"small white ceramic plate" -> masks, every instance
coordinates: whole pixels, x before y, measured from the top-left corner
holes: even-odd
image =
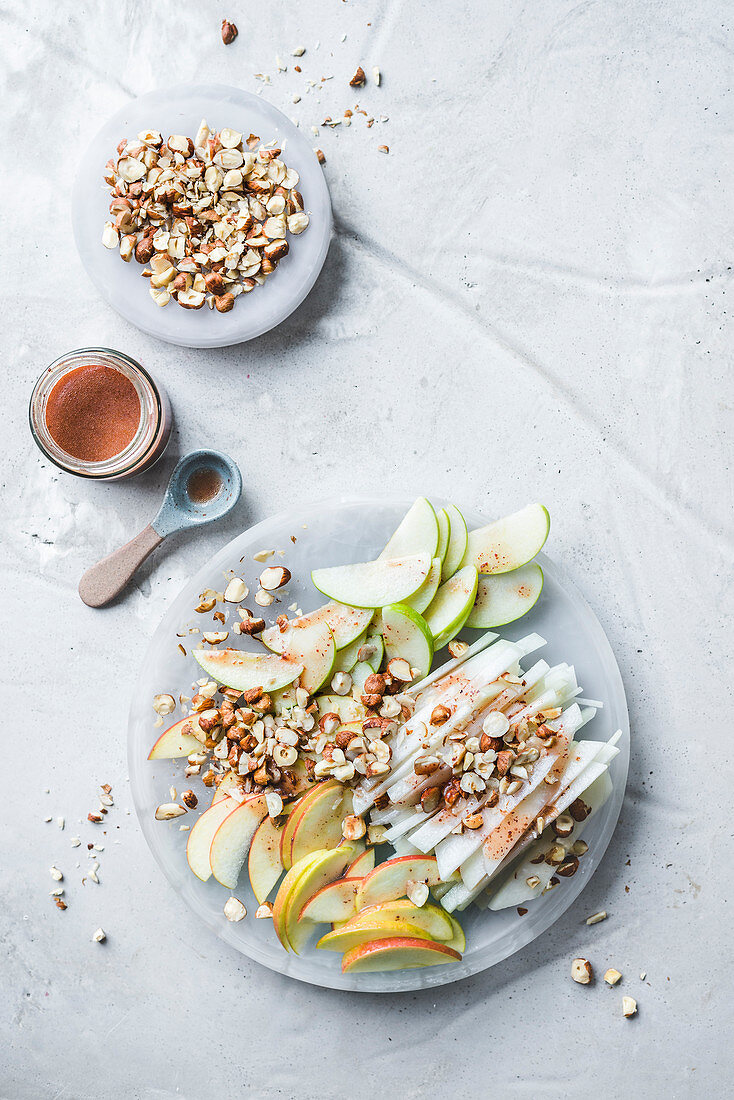
[[[255,961],[294,978],[327,987],[370,992],[397,992],[442,985],[489,968],[535,939],[561,915],[579,894],[600,862],[615,827],[623,798],[629,762],[629,725],[624,691],[617,664],[598,620],[579,592],[548,557],[539,557],[546,578],[542,596],[530,614],[501,630],[501,635],[515,640],[535,630],[549,643],[537,654],[552,663],[573,662],[585,696],[605,701],[605,706],[583,730],[584,737],[603,741],[621,727],[620,752],[609,769],[614,793],[583,833],[590,846],[575,875],[548,894],[527,904],[528,913],[521,917],[514,908],[498,912],[480,911],[472,906],[457,916],[466,933],[467,946],[461,962],[430,968],[381,973],[341,974],[341,955],[307,946],[301,956],[284,952],[269,921],[253,918],[257,905],[244,870],[235,893],[246,905],[249,915],[239,923],[229,923],[221,912],[230,892],[212,879],[204,884],[189,871],[185,856],[186,832],[178,831],[181,822],[191,825],[212,798],[200,782],[183,779],[183,761],[147,761],[148,752],[162,729],[155,729],[151,698],[159,691],[192,696],[192,682],[200,677],[199,665],[179,651],[179,642],[190,650],[198,639],[176,636],[188,627],[221,629],[210,617],[192,612],[200,594],[207,586],[222,590],[225,571],[232,568],[255,592],[262,565],[252,560],[254,553],[263,549],[284,549],[286,555],[272,560],[286,564],[293,574],[282,603],[269,608],[271,621],[294,601],[307,612],[324,602],[310,582],[311,568],[370,559],[377,555],[413,501],[376,499],[334,499],[276,515],[251,528],[229,543],[187,583],[159,626],[145,657],[130,713],[128,752],[132,793],[146,840],[166,876],[183,899],[220,938]],[[155,806],[168,800],[171,784],[180,791],[190,784],[200,797],[198,811],[169,822],[154,821]],[[480,526],[487,519],[468,512],[464,514],[470,527]],[[479,633],[467,630],[466,640],[475,640]]]
[[[252,339],[274,328],[294,311],[310,291],[323,266],[329,246],[332,224],[330,199],[323,172],[308,140],[284,114],[255,94],[223,85],[181,85],[133,99],[106,123],[93,140],[80,163],[74,189],[72,213],[75,240],[82,261],[92,281],[110,305],[134,325],[153,336],[184,347],[224,347]],[[164,134],[177,133],[194,136],[203,117],[212,129],[231,128],[258,135],[264,143],[276,141],[288,166],[298,171],[305,208],[312,221],[304,233],[289,238],[291,250],[264,285],[237,299],[230,313],[221,314],[204,306],[201,310],[185,310],[172,301],[164,308],[158,307],[149,295],[148,280],[141,278],[141,267],[134,259],[125,264],[116,250],[109,250],[100,243],[104,224],[109,218],[109,189],[102,177],[104,166],[116,153],[116,146],[123,137],[133,137],[142,129],[156,128]]]

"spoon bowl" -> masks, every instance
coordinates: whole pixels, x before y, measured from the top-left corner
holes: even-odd
[[[131,541],[102,560],[85,573],[79,584],[80,598],[90,607],[103,607],[121,593],[137,569],[165,538],[174,533],[193,527],[199,527],[222,518],[232,510],[241,497],[242,481],[238,465],[225,454],[211,450],[196,450],[182,457],[173,471],[160,508],[154,520]]]
[[[150,526],[163,538],[181,530],[206,524],[222,518],[234,508],[241,496],[242,480],[238,465],[228,456],[215,450],[201,449],[189,453],[179,460],[172,474],[161,506]]]

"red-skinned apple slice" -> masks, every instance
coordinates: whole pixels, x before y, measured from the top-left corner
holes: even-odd
[[[203,881],[207,881],[212,873],[209,857],[212,840],[218,828],[228,815],[239,805],[235,799],[227,797],[213,804],[200,816],[191,829],[188,836],[186,852],[187,861],[194,874]]]
[[[461,954],[444,944],[411,937],[395,937],[391,939],[383,939],[359,945],[346,952],[342,960],[342,973],[411,969],[448,963],[461,960]]]
[[[315,923],[327,923],[346,921],[356,913],[355,900],[361,881],[361,877],[343,877],[321,888],[309,899],[300,911],[298,920],[309,920]]]
[[[427,932],[417,926],[399,920],[370,922],[366,920],[357,924],[350,923],[323,935],[316,944],[317,948],[334,951],[345,952],[366,943],[379,940],[388,940],[397,937],[409,937],[417,939],[430,939]]]
[[[229,814],[221,823],[213,836],[210,848],[209,861],[214,877],[223,885],[232,890],[236,887],[241,869],[249,850],[252,839],[258,827],[267,813],[267,807],[264,795],[255,795],[248,798]]]
[[[283,867],[280,855],[280,839],[286,823],[278,824],[269,818],[265,818],[258,827],[253,837],[248,856],[248,873],[252,889],[259,904],[264,904],[282,873]]]
[[[375,863],[375,852],[374,848],[368,848],[359,855],[347,869],[346,874],[351,877],[363,877],[374,869]]]
[[[436,858],[431,856],[406,855],[387,860],[364,878],[357,900],[358,910],[367,905],[400,899],[406,895],[407,886],[410,881],[425,882],[430,886],[435,885],[439,880]]]
[[[280,853],[281,860],[285,869],[290,870],[293,861],[291,856],[293,836],[302,811],[310,806],[314,801],[323,797],[325,791],[330,791],[334,794],[340,792],[341,788],[336,780],[329,780],[311,788],[306,794],[301,797],[291,810],[281,838]]]
[[[148,756],[148,760],[161,759],[173,759],[187,756],[202,749],[202,743],[192,734],[193,726],[190,717],[181,720],[170,727],[158,737]]]
[[[415,925],[433,939],[447,942],[451,941],[454,935],[451,918],[443,909],[429,903],[421,907],[416,906],[406,898],[367,906],[361,909],[344,924],[341,928],[350,928],[365,922],[369,924],[403,922],[404,925]]]
[[[193,649],[192,654],[206,673],[227,686],[242,691],[259,687],[265,692],[277,690],[293,682],[303,671],[303,665],[275,654],[265,654],[233,649],[216,650]]]
[[[291,864],[295,863],[315,850],[335,848],[342,843],[342,821],[351,809],[351,796],[349,790],[338,784],[335,789],[322,790],[319,795],[300,807],[293,831],[291,846]]]

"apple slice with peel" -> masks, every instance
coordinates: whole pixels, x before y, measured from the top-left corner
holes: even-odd
[[[331,817],[330,812],[335,802],[343,798],[343,788],[336,780],[332,779],[312,787],[297,804],[289,816],[281,840],[281,859],[286,870],[290,868],[295,859],[292,858],[292,848],[294,835],[303,813],[311,814],[315,805],[319,808],[319,813],[325,815],[329,821]],[[323,848],[325,844],[313,843],[312,850]],[[315,825],[316,818],[312,816],[310,824]]]
[[[441,578],[441,558],[435,557],[432,561],[428,576],[426,580],[417,593],[402,602],[419,613],[422,614],[432,601],[440,584]]]
[[[468,535],[466,522],[462,514],[455,505],[449,504],[444,510],[449,522],[449,541],[442,565],[442,580],[447,580],[458,570],[462,563],[466,552]]]
[[[274,628],[279,634],[279,652],[282,658],[302,666],[300,677],[300,685],[311,694],[318,690],[331,675],[336,657],[336,647],[331,629],[325,621],[317,619],[311,620],[307,617],[290,622],[282,633],[278,627]]]
[[[411,667],[420,670],[417,679],[421,679],[429,674],[433,658],[433,639],[432,634],[424,618],[416,611],[404,604],[393,604],[382,609],[383,636],[387,658],[399,657],[408,661]]]
[[[202,743],[192,734],[193,726],[190,718],[184,718],[170,727],[160,735],[152,747],[148,756],[148,760],[163,759],[173,759],[187,756],[202,749]]]
[[[543,547],[550,529],[550,515],[542,504],[531,504],[518,512],[469,533],[467,547],[462,564],[474,564],[480,573],[488,574],[503,573],[519,568],[533,559]]]
[[[452,926],[452,937],[445,944],[461,954],[465,951],[466,945],[466,938],[462,927],[453,915],[447,914]]]
[[[367,716],[367,711],[363,704],[349,696],[328,695],[318,695],[317,699],[319,718],[328,713],[336,713],[343,723],[364,720]]]
[[[207,881],[212,873],[209,857],[212,840],[218,828],[230,813],[238,807],[239,803],[234,799],[227,797],[211,805],[198,819],[190,830],[187,841],[186,854],[187,861],[194,874],[203,881]]]
[[[375,668],[369,662],[359,662],[354,668],[351,673],[352,679],[352,696],[355,701],[360,701],[361,697],[364,693],[364,684],[367,678],[375,672]]]
[[[248,852],[255,833],[267,812],[267,806],[264,794],[251,796],[238,806],[222,821],[212,838],[209,855],[209,862],[215,878],[223,885],[232,890],[236,887],[241,869]]]
[[[345,921],[355,914],[355,901],[357,892],[361,882],[361,877],[342,877],[318,890],[306,903],[299,914],[299,920],[309,920],[315,923],[329,923],[337,921]]]
[[[357,856],[353,863],[346,869],[346,875],[350,877],[363,877],[374,869],[375,863],[375,852],[374,848],[368,848]]]
[[[488,576],[480,575],[474,604],[465,626],[476,629],[482,629],[504,625],[513,622],[531,610],[539,598],[543,589],[544,577],[541,567],[534,561],[516,570],[505,573]]]
[[[242,691],[260,687],[265,693],[284,687],[293,682],[303,671],[303,666],[294,661],[272,654],[259,654],[234,649],[216,650],[200,650],[194,649],[192,654],[204,671],[210,676],[229,687]]]
[[[294,864],[286,875],[278,890],[273,907],[273,924],[279,939],[286,950],[292,949],[297,953],[312,933],[314,925],[309,921],[299,921],[300,914],[309,899],[324,886],[338,878],[354,855],[353,845],[345,844],[336,849],[317,851]]]
[[[312,581],[317,589],[333,599],[362,608],[377,608],[400,601],[414,594],[427,579],[433,555],[424,553],[416,554],[314,570],[312,574]]]
[[[476,597],[478,578],[477,569],[472,565],[466,565],[442,584],[424,616],[433,638],[435,651],[442,648],[461,630],[470,614]]]
[[[318,623],[326,624],[332,632],[337,650],[341,650],[350,645],[367,630],[371,617],[369,609],[356,608],[335,602],[331,602],[312,612],[290,621],[290,625],[303,627],[312,626]],[[282,639],[283,635],[278,626],[273,626],[263,631],[258,637],[272,652],[283,653]]]
[[[367,920],[355,925],[350,923],[327,933],[318,940],[316,947],[321,949],[344,952],[365,943],[397,937],[409,937],[417,939],[430,939],[427,932],[404,921],[380,921],[372,922]]]
[[[283,866],[280,857],[280,838],[286,823],[278,824],[266,816],[256,830],[249,849],[248,860],[248,874],[253,892],[259,904],[264,904],[282,874]]]
[[[291,863],[290,856],[293,832],[297,818],[297,812],[302,805],[304,801],[318,789],[311,784],[306,792],[302,795],[290,806],[288,818],[287,817],[280,841],[280,858],[285,870],[290,869]],[[331,781],[336,788],[336,781]]]
[[[431,557],[436,555],[439,539],[439,530],[436,514],[430,502],[423,496],[416,500],[407,513],[381,553],[379,559],[396,558],[419,553],[426,553]]]
[[[357,900],[357,906],[359,910],[366,906],[405,897],[408,883],[412,881],[425,882],[431,887],[439,881],[436,857],[430,856],[406,855],[393,858],[382,863],[364,878]]]
[[[356,640],[337,652],[333,670],[335,672],[339,671],[348,672],[355,666],[359,659],[359,649],[365,644],[367,636],[366,629]]]
[[[367,906],[351,917],[342,928],[351,928],[364,922],[375,924],[381,921],[388,922],[402,922],[404,926],[415,925],[433,939],[448,942],[453,938],[454,932],[450,916],[442,909],[429,903],[417,908],[409,899],[401,899]]]
[[[450,538],[451,522],[449,514],[445,508],[441,508],[436,514],[439,531],[439,537],[436,555],[441,565],[445,559],[448,548]]]
[[[291,845],[291,864],[295,863],[316,850],[329,849],[339,846],[342,840],[342,821],[351,809],[351,793],[339,784],[333,789],[324,784],[322,790],[318,790],[308,797],[296,812],[298,816],[293,829]]]
[[[461,955],[445,944],[419,938],[403,936],[397,936],[392,938],[377,940],[354,947],[345,953],[342,960],[342,973],[385,971],[410,969],[461,961]]]
[[[242,802],[247,796],[244,791],[244,779],[235,772],[229,770],[222,778],[216,789],[212,802],[212,805],[226,797],[232,797],[238,802]]]

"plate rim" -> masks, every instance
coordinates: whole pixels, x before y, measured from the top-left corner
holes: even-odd
[[[223,339],[205,339],[192,343],[187,336],[179,339],[161,333],[154,324],[134,319],[116,301],[88,264],[83,247],[85,219],[85,190],[88,186],[86,167],[91,160],[95,146],[118,121],[122,123],[135,104],[155,103],[162,96],[170,97],[195,94],[234,97],[266,107],[280,117],[280,124],[287,137],[301,143],[311,151],[305,136],[286,114],[269,101],[245,89],[221,83],[204,83],[182,82],[170,87],[159,87],[129,99],[100,126],[85,147],[79,159],[72,189],[71,204],[72,231],[78,258],[93,287],[105,302],[123,319],[145,334],[174,346],[203,350],[230,347],[249,342],[277,328],[301,305],[313,288],[322,270],[330,247],[333,229],[333,214],[329,189],[324,172],[319,170],[317,187],[320,191],[319,201],[325,202],[323,225],[319,227],[322,239],[315,260],[307,277],[302,280],[286,311],[275,320],[259,326],[249,335]]]
[[[623,782],[614,785],[608,831],[595,842],[596,864],[590,873],[574,877],[566,886],[555,905],[551,906],[538,928],[527,926],[527,935],[521,930],[516,942],[499,957],[484,965],[463,962],[455,967],[437,967],[396,972],[427,976],[428,980],[409,986],[403,984],[392,986],[383,977],[391,972],[344,975],[326,970],[321,980],[289,969],[291,955],[283,952],[283,967],[257,955],[227,935],[228,926],[198,911],[182,893],[172,870],[168,868],[152,839],[155,835],[147,808],[141,804],[134,778],[146,761],[140,758],[134,747],[136,702],[133,696],[128,716],[127,756],[131,792],[137,817],[148,848],[178,897],[218,938],[252,961],[286,977],[320,988],[331,988],[342,992],[375,993],[406,993],[448,985],[488,970],[511,957],[547,932],[574,903],[600,866],[617,826],[629,777],[630,734],[628,702],[621,673],[610,642],[594,610],[564,568],[542,552],[534,559],[551,573],[578,605],[586,611],[593,636],[610,661],[611,677],[615,682],[621,709],[618,717],[626,756]],[[260,530],[292,515],[294,509],[283,509],[268,516],[238,533],[205,562],[185,583],[170,603],[149,642],[140,668],[144,668],[150,656],[170,630],[170,620],[175,618],[177,604],[189,586],[207,586],[206,582],[228,557],[234,544],[246,537],[255,538]],[[390,494],[373,497],[357,494],[337,494],[314,500],[298,507],[298,513],[312,512],[321,507],[386,505],[408,508],[413,499]],[[368,980],[377,977],[383,979],[378,987]],[[444,498],[435,496],[428,499],[443,502]],[[465,513],[476,516],[472,509]]]

